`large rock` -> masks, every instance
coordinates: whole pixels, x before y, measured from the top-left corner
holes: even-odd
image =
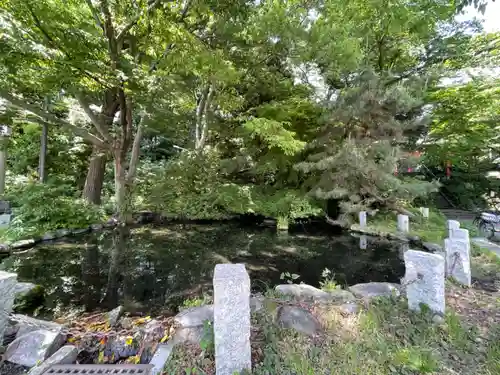
[[[149,363],[156,349],[158,344],[165,335],[165,329],[160,321],[152,320],[140,329],[140,341],[143,349],[141,355],[140,359],[140,363],[144,364]]]
[[[285,328],[292,328],[301,333],[311,336],[317,333],[320,329],[320,325],[319,323],[310,312],[302,308],[294,306],[281,306],[278,311],[277,320],[279,325]]]
[[[51,367],[51,366],[60,364],[62,365],[67,364],[71,364],[75,363],[78,354],[78,350],[75,346],[67,345],[62,347],[45,361],[34,367],[29,371],[28,375],[41,375]]]
[[[4,355],[4,359],[8,361],[28,367],[32,367],[45,360],[59,349],[64,343],[67,337],[60,332],[55,332],[44,330],[37,330],[16,338],[8,347]]]
[[[291,296],[297,299],[302,300],[307,300],[321,302],[343,302],[350,301],[355,299],[354,295],[348,291],[339,289],[328,292],[322,290],[306,284],[284,284],[276,286],[275,290],[281,294]]]
[[[116,326],[120,318],[124,312],[124,307],[120,305],[114,309],[108,312],[107,317],[109,325],[112,327]]]
[[[39,330],[43,330],[57,332],[61,332],[63,327],[59,324],[53,322],[36,319],[31,317],[19,314],[12,314],[9,319],[10,325],[16,327],[13,329],[17,330],[17,338],[31,332]]]
[[[189,327],[177,329],[174,335],[172,340],[175,345],[180,344],[186,343],[195,344],[199,344],[202,340],[205,334],[205,329],[201,325],[197,327]]]
[[[140,341],[138,336],[134,335],[134,337],[126,336],[121,336],[109,337],[104,350],[104,355],[116,359],[125,358],[137,355],[139,351]]]
[[[362,283],[349,287],[349,291],[351,291],[356,297],[364,299],[369,300],[376,297],[382,297],[399,296],[400,294],[399,285],[391,283],[383,282],[371,282],[369,283]]]
[[[15,296],[16,298],[20,298],[25,296],[33,292],[36,292],[36,290],[42,288],[40,287],[35,284],[27,282],[18,282],[15,287]]]
[[[206,320],[213,322],[214,310],[212,305],[203,305],[205,306],[195,307],[189,308],[182,311],[175,316],[174,321],[182,327],[192,327],[203,326]]]
[[[8,318],[7,318],[12,311],[15,295],[15,287],[17,283],[17,274],[0,271],[0,338],[3,338],[4,331],[6,327],[8,322]]]

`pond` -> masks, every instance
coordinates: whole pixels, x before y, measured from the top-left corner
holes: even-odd
[[[404,273],[404,266],[399,254],[399,244],[369,238],[367,249],[360,249],[360,239],[346,233],[338,235],[278,234],[270,229],[250,228],[227,224],[149,226],[131,229],[123,228],[95,233],[63,242],[45,243],[25,252],[12,255],[2,260],[1,268],[18,274],[19,280],[41,284],[45,289],[44,314],[53,316],[69,311],[92,311],[112,308],[123,303],[129,310],[144,314],[173,312],[185,298],[211,294],[214,264],[225,262],[245,263],[250,275],[253,291],[261,291],[285,281],[279,278],[284,271],[301,276],[296,281],[318,286],[324,269],[329,269],[338,284],[345,286],[361,282],[378,281],[398,282]]]

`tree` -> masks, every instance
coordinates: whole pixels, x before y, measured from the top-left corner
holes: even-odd
[[[221,59],[210,46],[203,32],[214,25],[223,25],[246,6],[244,2],[211,3],[204,4],[188,1],[165,4],[159,1],[131,3],[127,1],[110,2],[106,0],[65,2],[47,0],[42,2],[8,1],[2,3],[2,15],[7,21],[3,27],[2,49],[6,53],[1,63],[5,74],[0,95],[14,105],[29,111],[50,124],[63,127],[93,145],[95,155],[102,152],[113,157],[115,181],[115,198],[120,221],[130,220],[130,193],[136,173],[142,136],[155,101],[159,99],[158,94],[168,88],[171,78],[176,74],[206,66],[209,71],[213,65],[220,64]],[[68,96],[76,98],[93,126],[89,131],[43,110],[37,97],[42,93],[62,91]],[[101,108],[98,112],[91,107],[94,102]],[[42,72],[37,66],[45,67]]]

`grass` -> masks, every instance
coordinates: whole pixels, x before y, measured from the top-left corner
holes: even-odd
[[[406,374],[469,374],[489,375],[498,374],[499,348],[500,332],[491,337],[481,338],[476,327],[466,324],[454,310],[450,309],[441,325],[434,323],[429,313],[416,313],[408,311],[404,300],[380,299],[357,316],[344,316],[331,307],[314,311],[326,331],[319,337],[309,338],[288,330],[278,329],[272,322],[272,317],[256,317],[256,322],[264,323],[261,332],[261,343],[262,357],[253,370],[256,375],[277,374],[301,374],[305,375],[322,374],[350,375],[355,374],[377,375]]]

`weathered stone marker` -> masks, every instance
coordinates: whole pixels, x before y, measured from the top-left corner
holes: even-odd
[[[468,242],[460,239],[450,238],[445,239],[446,263],[446,275],[454,279],[460,283],[467,286],[471,286],[470,250],[470,246]]]
[[[421,304],[425,304],[434,312],[440,314],[444,314],[445,310],[445,262],[442,256],[435,254],[412,250],[407,250],[404,255],[406,270],[404,282],[406,286],[406,291],[409,309],[417,311],[421,310]]]
[[[11,314],[15,296],[15,292],[17,281],[17,274],[0,271],[0,338],[3,338],[4,331],[6,327],[8,319],[9,314]]]
[[[408,233],[409,231],[409,217],[406,215],[399,214],[398,216],[397,214],[397,227],[398,231],[405,233]]]
[[[421,213],[424,218],[429,218],[429,208],[427,207],[420,207],[419,209]]]
[[[250,280],[244,264],[218,264],[215,268],[213,281],[214,289],[214,331],[216,375],[232,375],[247,370],[251,370],[250,322]]]
[[[450,239],[453,235],[452,232],[460,228],[460,222],[455,220],[448,220],[447,222],[448,236]]]
[[[454,229],[451,236],[449,237],[451,238],[459,240],[465,241],[468,243],[470,242],[469,233],[470,232],[466,229],[456,228],[458,229]]]
[[[367,212],[365,211],[360,211],[359,214],[359,224],[361,228],[365,228],[367,225]]]
[[[367,249],[367,236],[363,235],[360,236],[360,241],[359,245],[360,249],[365,250]]]

